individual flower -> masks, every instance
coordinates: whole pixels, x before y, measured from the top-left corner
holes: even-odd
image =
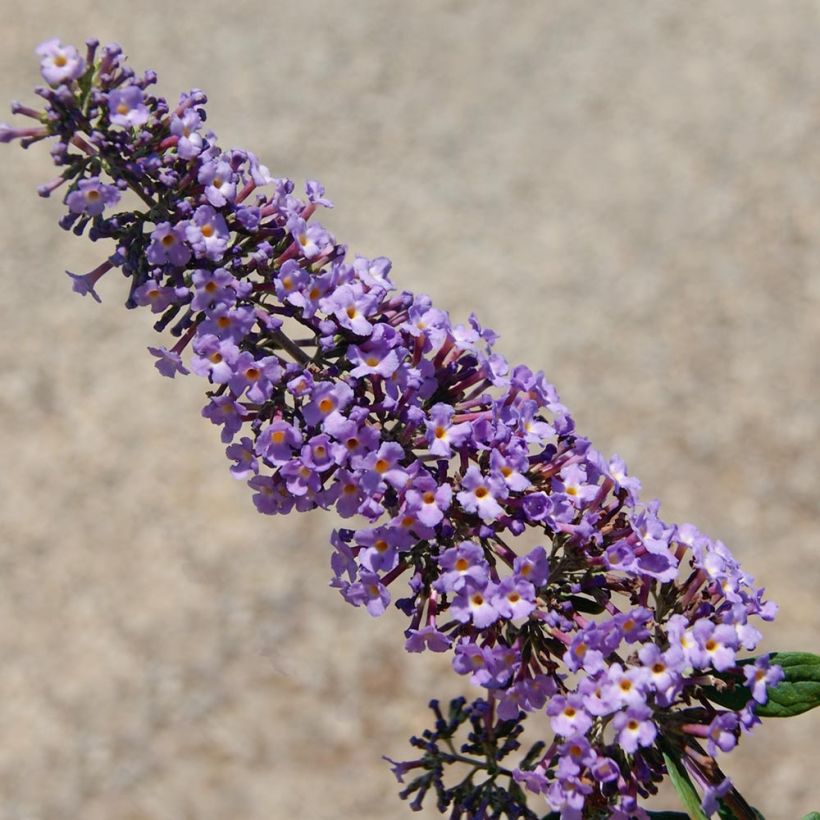
[[[102,213],[104,209],[117,203],[120,198],[120,194],[116,187],[102,183],[99,177],[94,177],[80,180],[76,187],[66,198],[66,204],[71,212],[76,214],[85,213],[91,216],[96,216]]]
[[[177,267],[185,266],[191,257],[191,249],[186,245],[184,226],[180,225],[175,226],[168,222],[160,222],[151,233],[151,242],[146,252],[146,259],[153,265],[162,265],[168,263]]]
[[[77,79],[85,72],[85,61],[73,46],[63,46],[57,38],[52,38],[42,43],[37,47],[36,52],[42,59],[40,65],[43,78],[52,86],[60,85]]]
[[[142,90],[137,85],[129,85],[115,89],[109,94],[108,100],[109,116],[112,124],[128,128],[134,128],[143,125],[148,121],[149,115],[148,109],[144,102],[144,96]]]

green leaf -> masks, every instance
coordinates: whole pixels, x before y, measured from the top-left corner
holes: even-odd
[[[820,812],[813,811],[801,817],[801,820],[820,820]]]
[[[701,809],[700,799],[690,779],[677,754],[673,755],[664,750],[663,755],[670,778],[691,820],[707,820],[706,816]]]
[[[820,656],[804,652],[775,652],[770,655],[771,662],[782,667],[785,677],[779,684],[768,689],[769,700],[765,705],[756,704],[755,711],[759,717],[791,717],[810,710],[820,705]],[[722,706],[736,711],[742,709],[751,698],[750,690],[739,682],[738,674],[728,673],[715,676],[734,686],[723,691],[715,687],[707,687],[704,691],[708,699]],[[740,662],[742,666],[755,661],[754,657]]]
[[[590,614],[601,614],[604,610],[604,606],[596,601],[590,598],[578,595],[570,595],[569,598],[574,611]]]
[[[807,711],[820,705],[820,656],[803,652],[778,652],[771,655],[772,663],[782,666],[785,676],[783,681],[768,690],[769,700],[765,705],[757,705],[756,712],[761,717],[791,717]]]

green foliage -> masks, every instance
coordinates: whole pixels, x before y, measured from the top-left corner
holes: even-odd
[[[765,705],[758,704],[755,710],[758,717],[790,717],[806,712],[820,705],[820,656],[805,652],[775,652],[770,655],[771,662],[782,667],[785,677],[779,684],[768,689],[769,700]],[[704,691],[708,699],[728,709],[741,710],[752,697],[750,689],[742,683],[743,678],[732,672],[716,675],[730,688],[707,687]],[[753,663],[755,658],[741,660],[741,665]]]

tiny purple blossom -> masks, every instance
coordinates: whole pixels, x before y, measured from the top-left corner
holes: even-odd
[[[459,591],[469,579],[480,586],[486,584],[489,577],[489,566],[485,558],[483,549],[478,545],[468,541],[463,541],[458,545],[445,550],[439,557],[438,562],[443,572],[436,581],[436,588],[443,593]]]
[[[120,193],[116,187],[102,183],[97,176],[86,179],[80,180],[76,189],[69,193],[66,199],[66,204],[72,213],[86,213],[92,217],[102,213],[105,207],[115,205],[120,200]]]
[[[549,703],[546,710],[551,719],[551,727],[555,733],[564,737],[571,737],[577,735],[584,735],[592,725],[592,717],[585,711],[583,699],[578,695],[571,695],[567,696],[556,696]]]
[[[746,684],[751,690],[752,696],[757,703],[764,704],[768,701],[768,687],[776,686],[784,677],[784,672],[781,666],[772,666],[768,656],[762,656],[755,659],[754,663],[743,666]]]
[[[168,263],[176,267],[182,267],[191,259],[191,250],[185,243],[183,226],[175,226],[168,222],[158,223],[151,234],[151,243],[146,252],[146,258],[153,265],[162,265]]]
[[[182,375],[187,375],[191,372],[183,365],[180,354],[176,352],[167,350],[163,345],[159,347],[148,347],[149,352],[158,359],[155,363],[155,366],[162,375],[173,379],[178,372]]]
[[[149,111],[145,104],[142,90],[137,85],[130,85],[115,89],[109,94],[108,103],[111,124],[128,128],[141,126],[147,122],[149,115]]]
[[[197,258],[207,258],[213,261],[219,261],[223,257],[229,241],[229,232],[224,217],[210,205],[201,205],[196,210],[186,229],[186,239],[193,249]]]
[[[405,498],[406,508],[414,514],[425,526],[434,527],[441,522],[451,504],[452,496],[452,489],[449,484],[438,485],[431,477],[427,476],[413,482],[413,486],[406,491]]]
[[[37,47],[36,52],[42,59],[40,64],[42,76],[49,85],[56,86],[78,79],[85,70],[85,62],[74,46],[63,46],[57,38],[53,38],[42,43]]]
[[[306,180],[305,187],[306,193],[310,202],[328,208],[333,208],[332,202],[324,196],[325,192],[324,186],[319,182],[315,180]]]
[[[468,512],[478,514],[484,523],[490,523],[503,516],[503,510],[496,499],[505,497],[507,493],[506,487],[502,480],[492,477],[484,477],[477,465],[470,465],[461,480],[462,491],[457,494],[457,498],[462,507]]]
[[[364,604],[369,614],[374,617],[382,615],[390,601],[390,595],[387,589],[376,574],[366,571],[361,573],[359,582],[351,586],[348,596],[348,600],[358,606]]]
[[[252,440],[248,437],[242,437],[239,442],[229,445],[226,451],[227,457],[235,462],[230,469],[231,474],[236,478],[242,480],[246,479],[258,473],[258,462],[254,452]]]
[[[221,436],[222,443],[230,443],[243,424],[247,411],[229,395],[224,395],[212,398],[202,411],[202,415],[216,425],[224,425]]]
[[[457,620],[463,623],[471,622],[479,629],[485,629],[499,619],[499,613],[492,603],[495,590],[494,585],[490,582],[485,585],[480,585],[468,577],[465,583],[461,588],[451,604],[449,611]]]
[[[526,555],[517,557],[514,562],[513,568],[516,578],[530,582],[536,588],[543,586],[547,581],[549,573],[549,565],[544,547],[536,547]]]
[[[144,306],[150,306],[153,313],[158,313],[163,311],[179,297],[175,288],[161,285],[156,279],[149,279],[136,289],[133,294],[134,301],[137,305]]]
[[[646,706],[638,705],[630,707],[625,711],[617,713],[613,719],[613,726],[617,733],[617,742],[626,753],[633,754],[640,747],[646,747],[652,745],[657,735],[657,727],[651,719],[652,711]]]
[[[215,384],[227,384],[234,375],[233,363],[237,360],[239,353],[237,346],[229,339],[221,339],[209,334],[195,338],[193,345],[195,355],[191,358],[190,365],[191,371],[201,376],[209,377]]]
[[[469,422],[450,424],[455,411],[452,406],[442,403],[438,403],[429,410],[429,420],[426,424],[426,437],[430,452],[435,455],[447,458],[451,456],[453,447],[459,447],[469,438],[472,428]]]
[[[176,147],[178,155],[183,159],[189,160],[199,155],[203,148],[203,137],[197,132],[202,124],[201,118],[195,110],[189,108],[179,117],[175,112],[172,116],[169,131],[179,138]]]
[[[230,389],[237,397],[247,390],[246,396],[248,400],[255,403],[261,403],[270,398],[273,386],[280,381],[283,371],[280,361],[277,356],[268,356],[257,359],[248,351],[242,351],[232,365],[233,374],[229,382]]]
[[[406,634],[405,650],[409,652],[420,652],[427,650],[440,653],[448,650],[451,645],[451,639],[431,624],[429,624],[418,629],[408,629]]]
[[[282,465],[290,460],[296,448],[302,445],[302,435],[295,426],[281,419],[275,420],[257,436],[255,447],[256,453],[274,465]]]
[[[229,202],[233,202],[236,197],[236,191],[235,174],[229,162],[221,156],[202,165],[199,170],[198,181],[205,186],[205,195],[211,205],[218,208],[224,206]]]
[[[513,620],[527,617],[535,608],[535,590],[531,583],[511,577],[506,577],[496,587],[492,600],[492,604],[502,617]]]
[[[316,425],[323,423],[330,424],[338,420],[341,415],[341,411],[345,409],[353,399],[353,391],[344,381],[335,382],[319,382],[310,390],[310,402],[302,409],[302,414],[307,424]]]

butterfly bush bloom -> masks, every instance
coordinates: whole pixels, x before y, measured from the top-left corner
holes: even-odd
[[[754,648],[760,636],[751,619],[771,620],[774,610],[724,546],[688,526],[662,521],[658,504],[639,500],[640,485],[619,457],[606,458],[583,436],[543,373],[510,364],[494,349],[496,335],[471,316],[466,325],[455,324],[425,296],[395,289],[386,257],[348,259],[346,250],[313,216],[331,205],[320,183],[309,180],[304,201],[290,180],[274,177],[250,152],[221,150],[213,133],[203,133],[205,95],[197,90],[181,95],[176,107],[151,93],[154,73],[138,76],[126,64],[119,47],[88,42],[86,57],[51,39],[39,47],[46,105],[36,129],[2,129],[2,141],[56,139],[52,155],[69,187],[62,227],[114,242],[115,252],[89,275],[71,274],[76,291],[93,294],[97,279],[116,266],[129,281],[128,307],[147,306],[158,315],[156,329],[173,337],[174,345],[149,348],[163,376],[197,374],[208,381],[204,416],[219,427],[234,478],[248,482],[256,508],[268,516],[323,507],[358,523],[332,533],[331,584],[348,601],[379,617],[393,601],[408,618],[407,651],[451,652],[453,668],[485,692],[469,713],[484,727],[503,720],[521,725],[529,712],[544,712],[555,734],[535,759],[510,771],[512,779],[565,817],[640,815],[639,803],[667,773],[662,750],[671,748],[704,790],[704,806],[712,810],[731,786],[703,757],[728,752],[751,724],[750,711],[718,709],[704,694],[722,672],[743,672],[754,702],[762,703],[780,671],[763,660],[741,668],[737,655]],[[124,186],[136,193],[143,207],[110,215]],[[403,775],[417,764],[394,764]]]

